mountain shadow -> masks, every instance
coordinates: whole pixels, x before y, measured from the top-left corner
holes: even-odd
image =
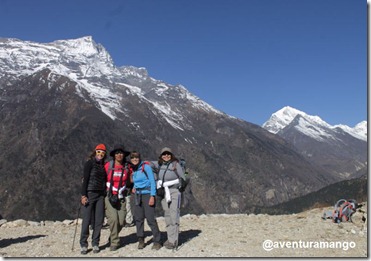
[[[330,185],[323,188],[319,190],[283,203],[279,204],[269,207],[254,207],[253,212],[257,214],[260,213],[275,215],[298,213],[304,211],[314,208],[332,206],[340,199],[354,199],[358,202],[368,201],[368,182],[367,175],[365,172],[361,177],[349,180],[341,181]]]

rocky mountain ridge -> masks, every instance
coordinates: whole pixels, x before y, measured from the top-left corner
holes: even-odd
[[[323,120],[318,116],[309,115],[306,113],[289,106],[286,106],[271,115],[271,117],[261,126],[272,133],[277,134],[288,126],[294,121],[297,116],[302,116],[308,122],[319,127],[319,129],[315,129],[315,131],[310,132],[311,128],[308,129],[308,126],[302,125],[295,126],[297,129],[307,135],[320,140],[324,138],[329,138],[330,134],[325,131],[320,132],[320,128],[333,130],[335,132],[340,129],[346,132],[354,137],[362,140],[367,142],[367,121],[363,121],[359,123],[353,128],[343,124],[338,124],[333,126],[329,124]]]
[[[362,121],[353,128],[342,124],[332,126],[317,116],[313,116],[288,106],[272,114],[268,121],[264,123],[262,127],[273,133],[277,134],[295,147],[297,151],[309,161],[322,167],[343,179],[347,179],[357,177],[359,171],[367,167],[367,121]]]
[[[192,105],[207,111],[211,111],[225,115],[189,92],[181,85],[174,86],[153,78],[149,76],[145,68],[138,68],[131,66],[116,67],[107,51],[99,44],[95,43],[91,36],[68,40],[60,40],[44,44],[14,39],[0,39],[0,76],[8,81],[15,80],[38,72],[47,68],[55,74],[64,76],[77,83],[77,92],[83,98],[81,91],[86,90],[91,99],[97,102],[97,107],[114,120],[120,118],[125,113],[119,99],[120,93],[124,92],[138,97],[141,101],[151,103],[156,113],[167,121],[175,128],[185,128],[190,127],[181,111],[171,108],[167,102],[168,97],[188,100]]]
[[[192,180],[185,197],[192,203],[182,213],[244,213],[254,206],[271,206],[306,194],[338,181],[339,177],[311,163],[298,153],[290,143],[258,126],[224,114],[188,92],[184,86],[172,85],[151,78],[145,68],[125,67],[116,67],[107,52],[90,37],[57,41],[47,44],[26,42],[14,39],[1,39],[0,47],[0,156],[3,160],[0,169],[0,195],[0,214],[7,219],[21,218],[39,220],[45,219],[58,220],[69,218],[75,215],[75,209],[78,204],[83,162],[97,143],[105,143],[110,151],[116,143],[124,143],[128,150],[139,150],[146,159],[156,160],[161,147],[170,146],[178,157],[185,158]]]

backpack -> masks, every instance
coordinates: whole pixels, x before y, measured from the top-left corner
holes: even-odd
[[[186,166],[186,160],[182,158],[180,158],[179,161],[179,163],[183,170],[185,178],[185,180],[179,177],[179,181],[180,183],[178,188],[181,193],[181,207],[183,208],[187,208],[190,204],[192,196],[191,186],[189,185],[191,180],[188,170]]]
[[[152,171],[154,176],[155,182],[156,183],[158,179],[157,171],[154,167],[152,163],[151,165],[151,162],[147,161],[143,161],[141,166],[141,170],[145,175],[147,179],[149,179],[148,175],[145,169],[145,165],[147,165],[151,167]],[[131,166],[130,167],[130,172],[134,171],[133,170]],[[157,188],[156,189],[157,191]]]
[[[147,172],[145,170],[145,165],[149,165],[152,169],[152,164],[151,166],[150,162],[146,161],[143,161],[142,164],[142,172],[146,175],[147,179],[149,179],[148,176]],[[155,172],[153,172],[155,180],[156,183],[156,177]]]
[[[352,216],[356,211],[357,207],[358,209],[358,204],[356,200],[352,199],[347,200],[343,199],[340,199],[335,203],[333,211],[329,211],[325,212],[322,218],[324,219],[328,219],[328,218],[332,219],[334,223],[346,222],[347,221],[352,222]]]
[[[185,159],[181,158],[179,161],[179,163],[183,170],[185,176],[185,180],[184,180],[179,177],[180,185],[179,183],[179,188],[180,192],[184,192],[186,188],[190,181],[190,177],[186,167],[186,163]]]
[[[185,159],[181,158],[181,159],[177,161],[183,170],[184,176],[185,174],[185,179],[180,178],[180,177],[176,171],[176,163],[173,170],[175,172],[179,179],[179,183],[178,188],[180,191],[180,192],[184,192],[185,188],[186,188],[190,181],[190,177],[186,168],[186,163]],[[158,177],[158,173],[159,169],[156,169],[152,163],[147,161],[143,163],[145,163],[151,166],[153,172],[155,176],[155,180],[157,183]],[[143,169],[144,171],[144,166]],[[161,167],[160,165],[159,167]]]
[[[186,160],[182,158],[181,157],[178,161],[179,165],[182,167],[185,177],[185,179],[181,178],[180,177],[176,171],[176,166],[174,166],[173,172],[174,170],[179,179],[179,183],[178,188],[181,194],[181,207],[184,208],[188,206],[190,201],[189,196],[190,195],[186,196],[186,194],[191,194],[191,188],[187,185],[189,184],[191,179],[190,178],[188,171],[186,167]],[[158,173],[159,169],[155,169],[153,165],[151,164],[150,164],[155,175],[155,179],[157,182],[158,178]],[[186,190],[187,186],[189,188]]]

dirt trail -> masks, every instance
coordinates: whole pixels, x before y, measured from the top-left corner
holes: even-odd
[[[143,250],[137,250],[136,227],[124,228],[120,234],[123,247],[113,252],[109,250],[108,241],[109,229],[103,229],[101,238],[100,253],[95,254],[91,251],[86,255],[81,255],[79,246],[80,224],[78,227],[73,251],[71,250],[76,221],[68,220],[61,222],[44,221],[44,224],[19,220],[2,224],[0,228],[0,257],[146,257],[367,257],[367,222],[362,221],[362,217],[367,217],[367,213],[356,212],[353,223],[347,222],[335,224],[330,220],[321,220],[322,212],[331,208],[319,208],[297,214],[287,215],[229,215],[186,215],[181,218],[180,235],[180,245],[178,251],[174,251],[163,248],[157,251],[151,250],[152,242],[148,226],[146,226],[147,236],[145,240],[147,244]],[[158,217],[159,228],[162,232],[162,238],[166,239],[164,218]]]

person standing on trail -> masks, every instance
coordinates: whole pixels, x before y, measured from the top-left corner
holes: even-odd
[[[107,195],[105,199],[105,208],[107,220],[110,230],[110,251],[116,251],[120,246],[120,240],[119,235],[125,224],[126,214],[127,214],[125,198],[131,188],[128,188],[129,183],[129,173],[126,158],[130,153],[124,149],[124,145],[115,145],[113,150],[110,152],[110,156],[114,159],[105,164],[107,179],[106,185]]]
[[[155,215],[155,210],[156,184],[154,174],[150,165],[145,163],[141,159],[140,153],[133,151],[130,155],[130,178],[134,186],[132,190],[135,203],[134,210],[134,214],[137,234],[138,242],[138,249],[142,249],[145,247],[144,234],[144,219],[146,219],[147,223],[151,230],[153,235],[153,244],[152,249],[158,250],[162,247],[161,242],[161,234],[159,230]]]
[[[87,254],[88,246],[89,226],[94,218],[93,226],[92,241],[93,253],[97,253],[100,251],[99,246],[101,231],[104,219],[104,199],[105,193],[106,173],[104,167],[106,156],[106,146],[103,144],[98,144],[90,155],[84,166],[82,188],[81,192],[82,216],[82,223],[80,240],[81,254]]]
[[[179,184],[179,178],[186,179],[184,173],[183,169],[180,164],[178,159],[174,156],[171,149],[167,147],[162,149],[157,163],[155,162],[151,162],[154,164],[154,168],[158,170],[158,174],[157,189],[164,192],[162,196],[159,196],[164,213],[165,220],[167,233],[167,239],[163,245],[168,249],[174,249],[178,247],[179,231],[180,213],[181,193],[178,188]]]

